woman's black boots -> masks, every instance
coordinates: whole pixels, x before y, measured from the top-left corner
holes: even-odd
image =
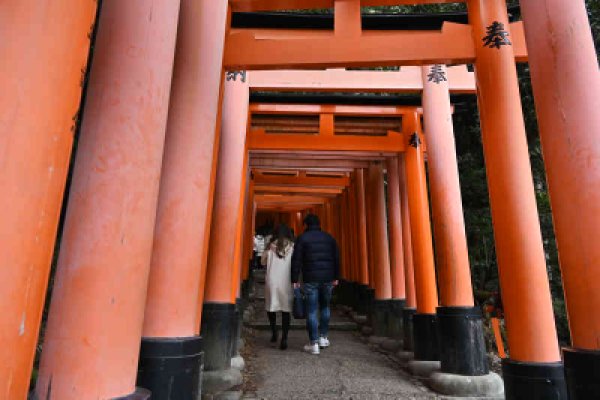
[[[290,313],[286,312],[282,312],[282,338],[280,344],[280,349],[282,350],[286,350],[288,346],[287,343],[288,334],[290,326]]]
[[[276,313],[274,312],[267,312],[267,314],[269,321],[271,329],[272,335],[270,342],[272,343],[276,343],[278,339],[278,335],[276,323]]]

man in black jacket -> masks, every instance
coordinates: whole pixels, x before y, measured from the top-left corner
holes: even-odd
[[[333,287],[338,284],[339,276],[339,250],[335,239],[329,234],[321,230],[319,218],[313,214],[309,214],[304,218],[305,232],[297,238],[292,258],[292,271],[291,278],[295,288],[299,287],[299,276],[301,271],[306,304],[307,318],[307,327],[310,343],[304,347],[304,350],[312,354],[320,354],[320,348],[328,347],[330,343],[327,336],[328,332],[330,313],[329,305]],[[320,320],[317,316],[317,308],[320,313]]]

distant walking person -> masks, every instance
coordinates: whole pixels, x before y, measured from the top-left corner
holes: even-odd
[[[295,288],[299,287],[299,276],[302,272],[303,287],[306,301],[307,323],[307,329],[310,342],[303,349],[312,354],[320,354],[320,348],[325,348],[330,345],[328,334],[330,315],[329,305],[331,300],[332,288],[338,284],[339,276],[339,250],[335,239],[327,233],[321,230],[319,218],[313,214],[309,214],[304,218],[305,232],[297,238],[292,259],[292,282]],[[320,318],[317,317],[317,309],[319,310]]]
[[[278,336],[276,322],[276,312],[280,311],[282,314],[282,335],[280,345],[281,350],[287,349],[287,341],[290,324],[290,313],[292,308],[293,296],[292,286],[290,285],[291,273],[291,262],[294,245],[290,228],[284,224],[280,224],[277,228],[273,237],[273,241],[268,245],[262,255],[261,263],[266,266],[265,306],[272,332],[271,342],[274,343],[278,341]]]

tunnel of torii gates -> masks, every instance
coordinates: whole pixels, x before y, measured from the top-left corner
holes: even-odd
[[[256,217],[268,211],[301,232],[301,216],[315,211],[340,244],[343,263],[340,298],[369,316],[377,335],[404,335],[404,345],[417,361],[440,360],[442,373],[471,377],[487,375],[480,311],[474,308],[452,128],[450,93],[477,93],[501,287],[511,356],[502,362],[506,398],[597,399],[600,379],[600,184],[600,75],[583,0],[520,0],[523,22],[510,22],[504,0],[467,0],[468,13],[424,15],[361,16],[360,6],[431,3],[436,0],[145,0],[133,1],[55,0],[40,8],[35,0],[14,0],[0,4],[0,131],[0,281],[4,287],[0,293],[0,399],[23,399],[27,396],[75,133],[79,131],[56,270],[35,392],[39,399],[121,399],[156,398],[193,398],[200,391],[198,375],[228,369],[239,331],[239,315],[248,286],[251,242]],[[561,354],[557,339],[514,62],[529,62],[550,194],[572,342]],[[387,104],[342,93],[347,92],[414,93],[416,100]],[[318,17],[263,13],[277,10],[334,7],[334,14]],[[398,72],[355,71],[330,68],[402,66]],[[306,95],[303,102],[289,92],[341,92],[330,98]],[[86,105],[80,119],[78,109],[83,96]],[[474,64],[474,74],[463,65]]]

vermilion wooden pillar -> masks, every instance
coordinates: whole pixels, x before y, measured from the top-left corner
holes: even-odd
[[[350,282],[354,282],[353,255],[354,252],[353,245],[352,224],[350,191],[347,187],[345,190],[345,206],[344,204],[346,218],[345,225],[347,232],[346,238],[347,244],[347,259],[348,279]]]
[[[505,360],[503,365],[506,394],[507,398],[555,398],[566,396],[562,366],[559,351],[534,190],[533,185],[518,85],[513,49],[509,29],[505,2],[501,0],[468,0],[469,19],[472,26],[476,51],[476,74],[482,133],[500,282],[509,342],[510,359]]]
[[[88,92],[67,210],[36,391],[37,397],[45,399],[124,398],[148,398],[140,393],[134,395],[139,347],[141,338],[158,194],[176,37],[179,1],[149,1],[131,2],[104,2],[100,17]]]
[[[304,228],[303,227],[303,216],[301,211],[299,211],[295,213],[295,224],[296,228],[295,235],[296,237],[303,233]]]
[[[446,77],[446,65],[439,65],[422,66],[423,90],[423,117],[426,130],[424,134],[427,142],[427,163],[429,174],[432,213],[436,252],[436,266],[440,288],[440,306],[445,307],[473,307],[473,298],[461,196],[456,155],[451,106],[447,80],[436,77],[436,73]]]
[[[242,320],[243,314],[242,293],[243,271],[246,268],[242,265],[243,257],[244,224],[245,220],[244,212],[246,201],[246,197],[248,190],[249,178],[248,174],[249,166],[249,156],[248,151],[244,148],[242,168],[242,180],[240,186],[236,228],[235,235],[234,252],[232,282],[233,293],[235,297],[235,317],[232,342],[232,348],[231,353],[232,357],[239,356],[239,341],[242,331]],[[248,106],[241,108],[246,111],[246,116],[236,114],[235,118],[245,121],[245,132],[247,132],[249,120]],[[289,227],[291,216],[288,212],[285,217],[288,217],[286,222]],[[246,102],[249,102],[249,91],[246,97]]]
[[[423,361],[439,360],[439,354],[436,321],[436,308],[438,304],[435,269],[434,264],[426,177],[423,148],[419,117],[416,113],[404,115],[403,124],[406,134],[405,168],[410,214],[411,235],[413,248],[414,272],[414,279],[416,291],[417,311],[413,318],[414,360]]]
[[[245,145],[248,111],[249,87],[243,76],[237,75],[235,79],[229,80],[225,83],[223,102],[223,120],[215,188],[215,192],[204,301],[204,308],[201,331],[205,341],[205,370],[221,370],[230,368],[230,365],[237,325],[237,319],[235,303],[238,291],[239,273],[236,262],[235,238],[239,228],[238,224],[240,203],[244,187],[243,177],[244,173]]]
[[[352,278],[354,285],[355,297],[358,301],[358,287],[360,278],[359,271],[359,250],[357,226],[357,216],[356,193],[356,187],[355,189],[356,180],[353,175],[351,178],[351,184],[348,188],[349,198],[349,205],[350,213],[349,217],[350,227],[352,256],[351,263],[353,273]],[[352,304],[356,307],[356,301]]]
[[[25,399],[27,395],[56,235],[81,93],[82,71],[86,71],[86,64],[97,4],[92,0],[59,0],[48,3],[41,8],[38,1],[24,0],[5,2],[0,6],[0,106],[0,228],[0,280],[5,285],[0,291],[0,360],[0,397],[8,399]]]
[[[442,372],[464,375],[486,375],[489,371],[483,329],[483,317],[480,307],[474,307],[473,295],[458,171],[446,66],[438,65],[422,66],[423,94],[422,98],[424,123],[426,130],[424,134],[427,142],[427,163],[429,174],[431,205],[435,242],[436,269],[438,274],[440,305],[437,310],[438,328],[440,339],[440,356]]]
[[[241,285],[242,277],[242,255],[244,231],[244,212],[246,200],[246,196],[248,189],[248,172],[249,166],[248,162],[249,156],[248,152],[244,148],[244,156],[242,164],[242,175],[241,188],[239,194],[239,200],[236,221],[237,219],[234,248],[234,266],[236,271],[233,275],[233,280],[232,284],[235,291],[236,300],[239,304],[240,298]],[[290,225],[291,216],[288,212],[286,215],[287,219],[286,224]],[[248,122],[248,114],[245,119],[246,125]]]
[[[325,205],[325,212],[327,231],[328,233],[332,234],[334,230],[333,221],[333,216],[332,205],[331,201],[327,201]]]
[[[177,391],[182,396],[195,396],[198,390],[197,372],[202,364],[202,342],[199,336],[202,305],[201,299],[204,288],[214,185],[214,168],[218,146],[222,84],[223,79],[222,58],[227,18],[227,2],[182,0],[179,17],[178,34],[162,170],[152,259],[148,287],[140,360],[139,384],[152,390],[156,397],[167,397],[166,391]],[[157,362],[157,353],[166,360],[180,359],[181,369],[153,369]]]
[[[390,243],[390,257],[392,292],[392,299],[390,305],[389,330],[389,335],[393,337],[403,337],[402,325],[406,294],[404,263],[401,212],[401,205],[399,181],[398,160],[395,158],[388,158],[386,162],[387,168],[387,212]]]
[[[571,399],[592,398],[600,394],[600,316],[591,310],[600,310],[600,247],[597,239],[600,235],[600,79],[597,59],[584,1],[565,2],[549,0],[539,1],[522,0],[521,4],[528,48],[530,69],[553,214],[553,219],[558,247],[573,349],[563,351],[569,395]]]
[[[359,283],[365,286],[369,285],[369,273],[367,240],[366,219],[365,189],[364,174],[364,169],[357,169],[355,173],[356,179],[357,216],[357,223],[356,227],[358,231],[359,269]]]
[[[350,187],[346,187],[344,190],[344,199],[342,206],[344,209],[345,217],[343,223],[343,229],[346,235],[347,247],[347,262],[348,276],[347,280],[343,282],[344,286],[343,288],[345,303],[349,306],[355,308],[357,299],[355,286],[356,274],[354,260],[354,240],[352,220],[352,191]]]
[[[340,237],[340,256],[341,264],[340,266],[341,276],[344,281],[347,281],[349,278],[348,257],[349,248],[348,250],[348,225],[347,202],[347,193],[348,192],[344,191],[341,196],[340,202],[341,222],[342,229]]]
[[[371,194],[371,225],[373,260],[373,278],[375,293],[375,300],[373,304],[372,317],[373,331],[374,335],[381,336],[385,336],[389,335],[390,301],[392,297],[392,290],[390,270],[389,245],[387,228],[385,199],[383,166],[381,162],[372,162],[368,168],[369,183],[368,187]]]
[[[375,290],[373,287],[373,270],[371,244],[371,239],[372,235],[370,234],[371,224],[370,216],[371,216],[369,199],[368,184],[368,174],[366,169],[362,168],[356,170],[356,188],[357,192],[359,220],[358,225],[358,236],[360,243],[361,259],[360,278],[363,301],[362,300],[363,308],[358,311],[363,311],[370,318],[372,306],[375,299]]]
[[[402,235],[401,206],[398,169],[398,160],[395,158],[389,158],[386,163],[387,169],[387,212],[389,229],[390,247],[390,263],[391,269],[392,299],[405,300],[405,285],[404,262]]]
[[[373,207],[372,184],[370,181],[369,169],[364,169],[365,211],[366,209],[366,227],[367,249],[368,268],[369,280],[369,286],[372,291],[373,299],[375,298],[375,286],[374,267],[376,263],[373,248],[373,236],[374,238],[373,229],[374,226],[373,221]]]
[[[403,312],[403,348],[407,351],[414,351],[413,338],[413,317],[416,312],[417,303],[416,296],[414,274],[413,252],[411,228],[408,194],[408,185],[406,175],[405,154],[399,154],[398,159],[399,185],[401,201],[401,219],[402,225],[403,247],[404,262],[406,303]]]
[[[242,279],[245,285],[250,276],[249,277],[250,269],[250,265],[253,255],[254,231],[253,227],[254,207],[254,180],[250,173],[247,193],[245,201],[244,218],[244,248],[243,252],[244,258],[242,262]]]

